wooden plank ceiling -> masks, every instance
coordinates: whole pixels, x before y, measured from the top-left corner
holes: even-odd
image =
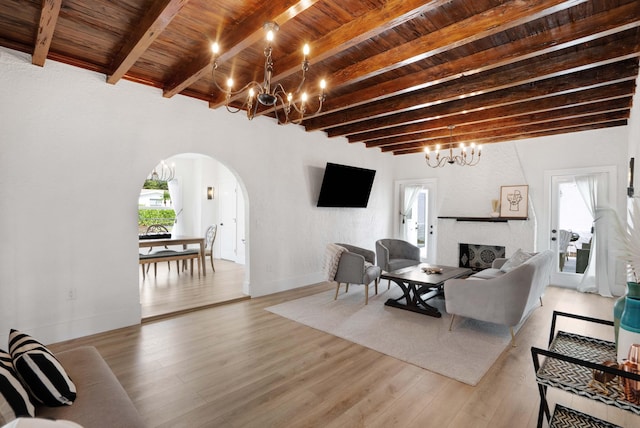
[[[0,5],[0,45],[32,54],[33,64],[46,67],[47,58],[105,74],[106,84],[117,84],[122,78],[160,88],[166,98],[179,94],[207,101],[210,108],[224,108],[225,96],[213,82],[211,43],[218,42],[222,49],[217,59],[220,85],[229,74],[237,82],[262,81],[264,70],[264,22],[273,21],[281,26],[273,43],[274,81],[293,89],[299,83],[303,43],[310,43],[310,67],[305,85],[311,96],[310,109],[314,109],[319,90],[316,82],[325,78],[328,85],[323,112],[301,122],[308,131],[322,130],[331,137],[344,136],[350,142],[397,155],[423,152],[424,146],[473,141],[482,144],[626,125],[632,103],[640,53],[640,0],[449,0],[361,0],[69,0],[1,0]],[[231,104],[241,106],[243,98],[231,97]],[[257,112],[273,116],[272,111]],[[449,125],[455,126],[450,137]]]

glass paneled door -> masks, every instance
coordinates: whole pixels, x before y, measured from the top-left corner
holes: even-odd
[[[550,171],[545,174],[549,193],[549,246],[555,253],[555,260],[550,283],[573,288],[579,288],[585,275],[593,276],[596,267],[595,248],[596,244],[594,216],[597,205],[595,201],[600,200],[603,204],[609,191],[609,172],[595,169],[582,169],[563,171]]]
[[[593,234],[593,218],[579,191],[573,176],[556,176],[553,180],[554,219],[552,222],[551,239],[556,251],[557,259],[554,269],[556,274],[561,273],[565,282],[578,282],[581,278],[571,278],[566,275],[583,275],[589,262],[590,247]]]
[[[399,230],[401,238],[420,248],[421,255],[421,259],[431,263],[435,263],[435,214],[434,210],[435,190],[435,183],[428,181],[421,181],[417,182],[407,182],[399,184],[400,207]]]

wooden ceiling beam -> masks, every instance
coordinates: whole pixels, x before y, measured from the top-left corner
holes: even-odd
[[[425,2],[424,0],[390,0],[381,8],[374,10],[355,19],[335,30],[314,41],[311,58],[314,63],[318,63],[399,25],[403,24],[428,11],[450,2],[450,0],[433,0]],[[278,82],[300,71],[300,54],[291,54],[278,61],[278,67],[277,74],[273,76],[272,81]],[[217,108],[225,102],[225,95],[221,93],[210,102],[210,108]],[[231,98],[236,101],[244,94]]]
[[[389,0],[381,7],[350,21],[339,28],[314,41],[315,47],[313,57],[314,62],[318,63],[381,34],[398,26],[404,24],[429,11],[450,3],[451,0]],[[294,55],[290,55],[282,60],[285,71],[277,73],[274,77],[275,81],[283,79],[299,70],[299,58]]]
[[[62,0],[42,0],[42,4],[38,28],[32,58],[32,64],[43,67],[48,55],[61,7]]]
[[[587,0],[565,1],[545,0],[524,2],[514,0],[441,29],[374,56],[333,73],[327,84],[333,90],[355,84],[367,79],[386,73],[424,59],[484,38],[495,35],[504,31],[576,6]],[[354,99],[367,100],[356,104],[339,104],[334,108],[343,108],[360,104],[368,104],[370,100],[365,94],[358,94]],[[326,111],[332,111],[334,107],[330,98]],[[406,87],[397,90],[404,93],[408,91]],[[415,80],[413,86],[418,82],[424,82],[429,80]],[[377,94],[383,94],[383,90],[378,90]],[[304,123],[305,127],[310,119],[306,119]],[[460,73],[453,78],[465,75]],[[310,131],[319,128],[306,128]],[[317,97],[319,92],[310,97]],[[490,63],[484,60],[483,64]],[[378,97],[373,96],[373,101]]]
[[[114,84],[118,82],[137,61],[149,47],[189,1],[190,0],[156,0],[141,21],[136,25],[134,30],[120,50],[115,56],[112,62],[111,70],[106,79],[107,83]]]
[[[511,67],[505,67],[494,71],[477,74],[408,94],[394,97],[381,101],[327,115],[312,118],[304,122],[307,130],[325,129],[336,123],[347,124],[365,120],[370,120],[396,113],[408,111],[495,91],[543,80],[584,69],[593,68],[613,62],[620,61],[640,55],[637,44],[637,29],[631,29],[623,41],[612,38],[599,39],[603,42],[599,44],[589,44],[577,49],[573,47],[523,61]]]
[[[559,0],[532,0],[525,2],[518,0],[513,0],[505,2],[497,7],[455,23],[438,31],[433,32],[386,51],[333,73],[332,77],[328,83],[333,88],[338,88],[344,85],[351,84],[379,75],[452,49],[484,38],[537,19],[542,18],[585,2],[586,0],[563,1]]]
[[[476,132],[472,132],[459,136],[455,136],[452,138],[444,137],[431,140],[426,144],[422,142],[417,142],[381,147],[382,152],[412,149],[418,149],[423,152],[426,146],[432,147],[435,144],[440,144],[444,149],[448,149],[451,144],[455,148],[461,143],[467,144],[473,142],[480,144],[490,143],[499,138],[503,138],[534,133],[546,130],[555,130],[580,126],[587,124],[604,123],[628,119],[629,115],[628,110],[601,113],[585,116],[560,119],[537,123],[526,123],[511,127],[488,129]]]
[[[546,98],[554,94],[563,94],[633,79],[637,78],[638,68],[638,60],[630,59],[624,61],[553,78],[512,87],[507,90],[495,91],[471,97],[400,113],[389,115],[372,120],[366,120],[342,126],[340,120],[336,121],[337,125],[331,128],[325,129],[329,136],[350,135],[372,130],[388,128],[404,124],[423,122],[441,116],[456,114],[463,112],[471,112],[488,108],[502,106],[524,101]]]
[[[406,137],[410,139],[414,139],[413,135],[425,132],[431,129],[445,128],[452,124],[456,126],[471,125],[478,123],[528,114],[546,112],[566,108],[576,107],[600,102],[632,97],[635,90],[635,83],[632,79],[618,83],[561,95],[552,95],[542,102],[538,99],[530,101],[524,101],[513,104],[469,112],[459,112],[455,114],[431,119],[427,121],[351,135],[347,138],[350,143],[362,142],[368,144],[389,139]]]
[[[608,36],[640,26],[640,16],[637,4],[629,3],[616,8],[586,17],[574,23],[543,32],[458,59],[409,75],[364,87],[357,85],[353,86],[354,90],[343,94],[338,97],[332,97],[318,117],[341,110],[415,91],[453,80],[505,66]]]
[[[510,0],[499,6],[437,31],[418,38],[335,72],[327,80],[327,84],[330,90],[357,83],[367,79],[402,67],[446,51],[526,23],[561,11],[585,2],[587,0],[573,0],[569,1],[555,0],[532,0],[525,2],[517,0]],[[310,97],[317,98],[319,92]],[[270,113],[271,109],[262,113]]]
[[[470,124],[456,125],[453,134],[454,142],[462,142],[461,138],[467,140],[466,134],[476,134],[485,131],[498,129],[502,130],[510,128],[541,123],[547,123],[556,121],[560,118],[564,120],[578,118],[584,118],[605,113],[629,111],[631,106],[632,97],[628,96],[620,99],[610,100],[541,112],[523,114],[506,118],[496,117],[491,120]],[[367,148],[381,147],[383,151],[393,151],[396,146],[412,143],[430,146],[450,137],[449,128],[439,128],[400,137],[370,141],[366,143]]]
[[[237,24],[223,31],[230,36],[218,42],[225,51],[218,56],[218,60],[222,62],[231,58],[246,48],[263,39],[264,35],[263,24],[268,21],[276,22],[280,26],[292,19],[321,0],[299,0],[295,1],[285,0],[274,1],[265,2],[263,7],[257,10],[253,14]],[[186,66],[183,72],[173,78],[163,91],[163,96],[169,98],[179,93],[211,71],[213,57],[209,46],[206,46],[198,57]]]
[[[583,124],[571,127],[548,129],[542,131],[525,134],[512,135],[494,138],[490,141],[483,142],[483,144],[490,144],[504,142],[511,142],[524,139],[532,139],[547,136],[551,136],[579,132],[608,128],[622,126],[626,126],[628,122],[627,118],[608,122],[604,122]],[[399,155],[424,153],[423,148],[409,148],[411,149],[399,150],[393,152],[394,155]]]

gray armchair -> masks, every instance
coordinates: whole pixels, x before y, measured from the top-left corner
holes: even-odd
[[[346,244],[335,244],[345,248],[347,251],[342,252],[334,279],[337,284],[334,300],[337,299],[341,283],[346,283],[345,292],[348,292],[349,284],[361,284],[365,286],[365,304],[368,304],[369,284],[375,281],[375,293],[378,294],[378,284],[381,271],[380,267],[374,265],[375,259],[375,254],[373,251]]]
[[[420,255],[420,249],[409,242],[397,239],[381,239],[376,242],[376,249],[377,265],[384,271],[390,272],[407,267],[421,264]]]

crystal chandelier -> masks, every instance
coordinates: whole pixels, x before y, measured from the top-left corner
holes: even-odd
[[[429,147],[425,147],[426,156],[425,157],[427,165],[433,168],[442,167],[446,164],[456,164],[462,166],[474,166],[478,164],[481,156],[481,146],[477,146],[477,158],[476,155],[476,148],[475,143],[471,143],[470,148],[470,155],[467,154],[467,148],[462,142],[459,147],[460,149],[460,153],[454,156],[452,138],[452,133],[455,126],[449,124],[448,128],[450,132],[450,141],[448,147],[448,155],[440,156],[440,146],[438,143],[435,147],[435,156],[431,158]]]
[[[165,182],[171,181],[175,176],[175,163],[170,166],[166,164],[163,159],[160,164],[155,167],[151,173],[150,180],[154,181]]]
[[[264,77],[263,82],[251,81],[238,90],[233,91],[234,81],[230,76],[226,81],[225,89],[218,82],[217,72],[218,66],[217,60],[220,49],[219,43],[213,43],[211,48],[214,56],[213,67],[213,81],[218,90],[225,93],[225,106],[228,111],[235,113],[245,109],[249,120],[253,119],[258,111],[259,106],[273,110],[278,123],[282,124],[290,122],[298,124],[306,117],[310,117],[319,113],[326,98],[325,92],[326,84],[324,79],[320,81],[320,93],[317,98],[317,109],[308,115],[309,97],[306,92],[302,91],[309,65],[308,57],[309,51],[309,45],[305,44],[303,50],[302,73],[301,80],[296,90],[288,93],[280,83],[273,84],[271,80],[275,69],[272,57],[272,43],[279,28],[278,24],[274,22],[266,22],[263,27],[266,33],[267,44],[264,50],[265,61],[264,66]],[[246,97],[241,107],[235,108],[230,105],[232,98],[246,91]]]

